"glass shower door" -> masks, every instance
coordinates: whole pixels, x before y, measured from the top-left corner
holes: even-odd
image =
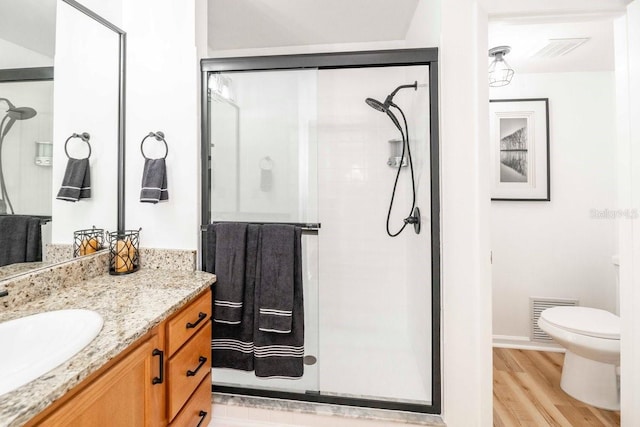
[[[211,203],[211,221],[267,222],[284,223],[318,223],[317,180],[317,70],[296,70],[290,71],[212,73],[209,80],[210,142],[211,160],[210,181]],[[258,378],[251,372],[214,368],[213,373],[214,385],[299,392],[318,391],[318,363],[313,363],[318,357],[318,240],[317,231],[303,232],[302,242],[305,324],[305,355],[314,357],[307,357],[303,377],[295,380]]]

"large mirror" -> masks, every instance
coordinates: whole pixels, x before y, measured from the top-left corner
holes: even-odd
[[[0,281],[72,257],[73,231],[95,227],[116,231],[121,226],[119,217],[124,216],[121,198],[122,153],[124,121],[124,81],[123,32],[105,19],[93,13],[82,4],[72,0],[1,0],[0,5],[0,207]],[[59,196],[69,159],[87,158],[90,149],[88,180],[82,180],[82,187],[90,187],[90,197],[73,201]],[[90,139],[72,138],[65,144],[70,135],[86,133]],[[31,218],[27,226],[21,219],[25,217]]]

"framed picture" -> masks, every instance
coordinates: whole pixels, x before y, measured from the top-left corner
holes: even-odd
[[[540,99],[516,99],[490,100],[490,107],[491,179],[491,200],[550,201],[549,119],[548,110],[548,98]]]

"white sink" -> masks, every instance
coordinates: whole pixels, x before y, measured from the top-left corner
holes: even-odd
[[[64,310],[45,312],[0,323],[0,395],[7,393],[39,377],[60,365],[76,354],[92,341],[99,333],[103,325],[103,318],[95,311],[80,309]]]

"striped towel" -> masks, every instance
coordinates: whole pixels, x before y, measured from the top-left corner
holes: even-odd
[[[91,197],[90,176],[89,158],[79,159],[69,158],[63,179],[62,185],[57,195],[56,199],[67,201],[76,202],[80,199]]]
[[[168,200],[166,164],[164,158],[158,159],[145,159],[142,180],[142,187],[140,195],[140,201],[144,203],[151,203],[155,204],[159,202]]]
[[[245,279],[247,223],[219,223],[212,226],[215,240],[215,252],[214,259],[215,265],[213,271],[218,278],[214,290],[213,314],[214,322],[235,325],[241,324],[243,308]]]
[[[254,367],[256,376],[266,378],[298,378],[303,376],[304,370],[303,360],[304,356],[304,312],[301,239],[301,228],[285,225],[266,225],[262,227],[261,251],[256,274],[256,308],[257,312],[254,316]]]
[[[253,372],[254,366],[254,345],[253,340],[254,330],[254,293],[256,277],[256,266],[260,235],[260,225],[249,224],[246,229],[246,243],[244,269],[244,285],[243,294],[239,300],[243,301],[243,308],[237,312],[242,315],[238,324],[228,322],[217,322],[212,331],[212,367],[230,368]],[[206,237],[206,254],[205,271],[215,272],[216,248],[216,236],[215,229],[222,224],[213,224],[208,226]],[[215,305],[214,310],[214,317],[221,315],[220,305]],[[218,283],[213,288],[216,290]]]

